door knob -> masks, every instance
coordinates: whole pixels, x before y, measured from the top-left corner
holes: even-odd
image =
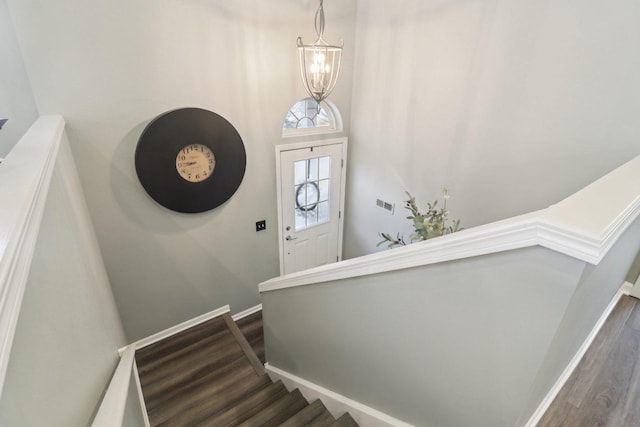
[[[298,238],[296,237],[292,237],[291,235],[287,235],[289,236],[286,236],[285,240],[290,241],[295,240]]]

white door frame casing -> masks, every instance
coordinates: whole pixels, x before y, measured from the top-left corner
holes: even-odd
[[[340,187],[338,229],[338,260],[342,260],[344,214],[346,183],[346,175],[348,139],[345,137],[331,139],[313,140],[303,142],[279,145],[275,147],[276,165],[277,195],[278,231],[279,255],[280,275],[284,275],[284,238],[283,221],[282,202],[281,155],[282,152],[304,149],[308,149],[312,147],[321,147],[331,145],[341,145],[342,151],[342,163],[340,178]]]

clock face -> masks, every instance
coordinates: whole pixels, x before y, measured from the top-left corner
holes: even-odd
[[[176,168],[180,176],[184,179],[190,182],[201,182],[210,178],[215,168],[215,155],[209,147],[201,144],[191,144],[182,148],[179,152],[176,158]]]

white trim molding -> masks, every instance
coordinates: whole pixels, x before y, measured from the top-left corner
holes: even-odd
[[[637,219],[640,212],[640,155],[632,160],[566,199],[546,209],[458,232],[433,239],[291,274],[262,282],[259,286],[260,292],[265,292],[292,287],[326,282],[432,264],[538,245],[595,265],[599,263],[624,231]]]
[[[6,157],[0,166],[0,254],[0,396],[3,387],[16,326],[44,209],[50,182],[65,124],[61,116],[40,116]]]
[[[133,365],[133,370],[132,374],[134,378],[138,399],[140,406],[141,414],[145,427],[151,427],[145,402],[138,370],[136,362],[134,358]]]
[[[135,346],[128,346],[124,350],[105,395],[92,424],[92,427],[105,427],[122,426],[124,418],[125,411],[134,362],[135,350]]]
[[[524,427],[535,427],[546,412],[580,362],[595,339],[598,333],[613,310],[620,299],[624,295],[629,295],[630,290],[633,285],[625,281],[605,310],[583,343],[555,383],[540,404]]]
[[[137,350],[158,342],[173,335],[177,334],[190,328],[222,315],[230,311],[230,307],[227,305],[189,320],[154,334],[146,338],[137,341],[118,350],[119,354],[123,354],[126,349],[132,346]]]
[[[255,306],[238,313],[232,316],[233,321],[237,321],[256,313],[262,310],[262,304],[259,304]]]
[[[291,391],[297,388],[310,403],[319,398],[335,418],[338,418],[347,411],[359,425],[365,427],[412,427],[412,425],[407,423],[339,394],[285,371],[270,365],[268,363],[264,365],[267,373],[273,381],[281,380],[287,389]]]
[[[636,283],[629,283],[629,295],[635,298],[640,299],[640,276],[638,276],[638,277],[635,282]]]

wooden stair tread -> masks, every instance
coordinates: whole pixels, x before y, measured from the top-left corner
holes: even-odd
[[[234,338],[232,334],[226,328],[190,344],[186,345],[178,350],[172,352],[172,353],[148,356],[145,360],[141,361],[136,353],[136,362],[138,366],[138,370],[140,374],[145,374],[171,363],[179,363],[180,359],[198,351],[202,351],[211,345],[220,346],[225,345],[226,341]]]
[[[160,341],[137,351],[135,355],[147,411],[151,426],[187,426],[272,427],[325,426],[350,427],[358,425],[348,413],[336,420],[319,399],[309,405],[298,389],[288,392],[281,381],[273,382],[264,372],[265,349],[261,310],[235,322],[227,313]]]
[[[265,346],[264,339],[260,339],[262,340],[258,340],[250,342],[250,344],[253,350],[260,361],[262,362],[263,366],[266,361]]]
[[[253,370],[243,358],[238,358],[201,377],[184,385],[177,386],[165,391],[151,400],[145,394],[145,398],[147,410],[151,410],[166,403],[171,405],[175,399],[180,399],[182,395],[199,394],[203,388],[215,387],[220,383],[225,384],[231,382],[235,379],[250,374]]]
[[[231,353],[235,353],[240,352],[241,348],[235,345],[235,338],[228,330],[224,334],[220,334],[220,339],[215,342],[210,342],[209,345],[194,348],[189,352],[181,353],[179,357],[171,358],[160,364],[154,364],[154,369],[148,369],[145,363],[139,370],[140,378],[143,384],[150,384],[154,382],[159,381],[184,366],[191,366],[193,370],[197,366],[201,366],[209,364],[215,360],[223,360]]]
[[[244,328],[248,325],[253,324],[257,322],[261,324],[262,324],[262,311],[260,310],[250,315],[237,320],[236,322],[239,328],[244,332],[243,328]]]
[[[277,400],[288,393],[281,381],[278,381],[251,395],[246,399],[234,406],[224,411],[206,419],[194,425],[201,426],[210,426],[214,427],[227,426],[237,426]]]
[[[277,427],[284,421],[308,405],[308,404],[298,389],[288,393],[266,407],[238,426],[240,427]]]
[[[176,417],[180,418],[180,414],[188,415],[189,419],[196,418],[197,420],[222,409],[234,403],[238,399],[253,391],[263,385],[268,385],[271,381],[265,381],[264,377],[258,377],[249,364],[243,361],[242,368],[228,373],[223,376],[209,380],[175,393],[171,399],[165,400],[160,404],[147,408],[150,419],[154,420],[157,424]],[[199,406],[199,409],[194,409]]]
[[[240,380],[231,387],[217,391],[213,396],[192,401],[182,405],[179,410],[175,411],[172,417],[167,419],[166,425],[171,426],[179,426],[192,425],[203,422],[238,405],[242,401],[252,394],[257,393],[273,384],[271,380],[266,376],[257,377],[250,366],[251,375]]]
[[[302,426],[306,425],[316,418],[324,412],[328,412],[325,406],[319,398],[312,403],[308,405],[300,411],[281,424],[280,427],[295,427]]]
[[[171,353],[191,344],[201,339],[214,334],[226,328],[226,324],[220,316],[207,321],[160,341],[140,349],[136,350],[136,359],[137,363],[143,363],[149,358],[155,358]]]
[[[252,321],[244,323],[240,323],[241,321],[236,322],[239,328],[242,332],[248,339],[262,333],[263,324],[261,316],[258,318],[254,318]]]
[[[149,382],[143,377],[140,378],[144,394],[151,399],[176,387],[180,387],[187,384],[192,381],[196,381],[203,376],[213,372],[217,369],[229,362],[244,356],[241,349],[234,343],[212,354],[210,359],[198,360],[197,363],[186,364],[177,369],[175,369],[153,382]]]
[[[330,426],[336,421],[329,411],[326,411],[322,413],[317,417],[307,424],[310,427],[326,427]]]
[[[357,422],[353,419],[349,413],[344,413],[334,424],[333,422],[332,427],[358,427],[358,426]]]

